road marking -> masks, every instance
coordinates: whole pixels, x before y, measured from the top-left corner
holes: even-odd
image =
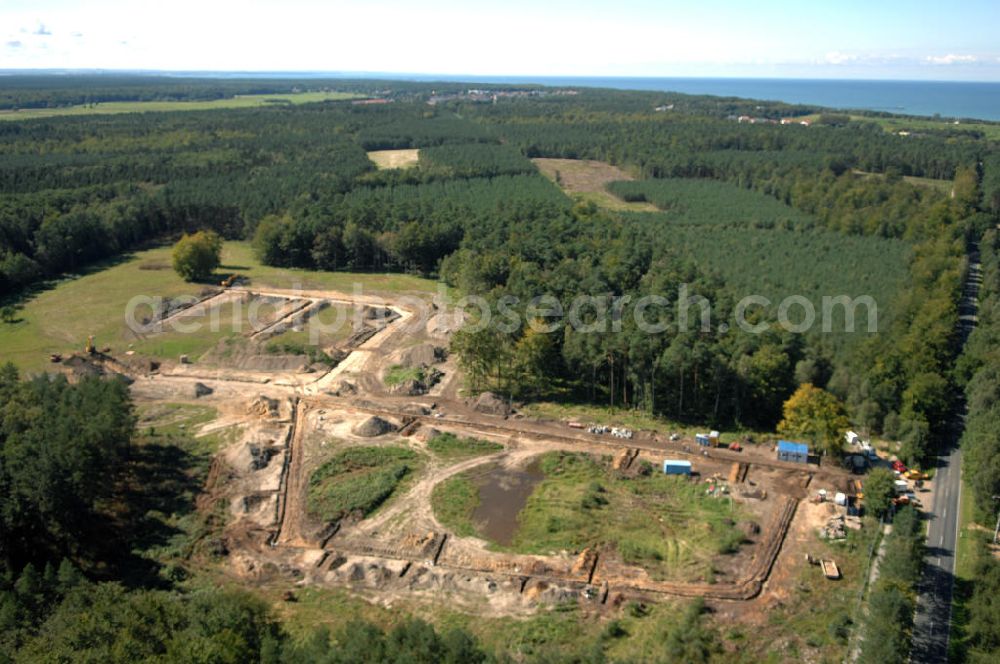
[[[939,546],[943,545],[944,535],[942,534],[939,539]]]
[[[948,511],[946,507],[943,512],[943,518],[947,518]]]

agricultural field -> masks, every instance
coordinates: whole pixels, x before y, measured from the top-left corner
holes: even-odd
[[[654,205],[644,202],[631,202],[625,201],[607,190],[607,185],[613,182],[632,179],[627,172],[615,166],[603,162],[569,159],[536,158],[532,160],[540,172],[560,187],[574,200],[593,203],[602,208],[619,211],[651,211],[657,209]]]
[[[902,176],[903,181],[916,186],[932,188],[950,195],[951,191],[953,190],[954,184],[951,180],[938,179],[910,176]],[[854,173],[863,177],[870,178],[885,178],[884,174],[855,170]]]
[[[416,149],[401,149],[399,150],[385,150],[371,151],[367,153],[369,159],[380,169],[386,170],[417,167],[420,156],[420,150]]]
[[[350,93],[329,91],[327,92],[306,92],[290,94],[240,95],[225,99],[202,101],[160,101],[104,102],[67,107],[37,108],[10,110],[0,110],[0,120],[22,120],[44,118],[155,112],[194,111],[253,108],[269,106],[281,106],[356,99],[361,95]]]

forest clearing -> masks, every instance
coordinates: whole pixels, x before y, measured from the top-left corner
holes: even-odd
[[[10,363],[0,373],[0,484],[11,489],[0,513],[0,600],[17,607],[0,650],[35,649],[93,599],[108,613],[161,603],[191,620],[216,603],[253,616],[253,654],[272,638],[286,649],[400,628],[456,638],[521,663],[562,651],[576,659],[656,660],[669,642],[706,638],[707,661],[843,661],[853,650],[883,647],[872,626],[904,643],[912,627],[879,616],[910,611],[920,593],[913,571],[923,513],[950,511],[947,466],[933,467],[952,431],[954,395],[970,389],[969,494],[991,495],[990,345],[971,328],[991,322],[1000,164],[989,143],[945,121],[921,136],[899,137],[857,119],[799,105],[641,91],[376,81],[142,81],[132,89],[91,92],[95,104],[201,103],[213,93],[247,106],[187,112],[84,114],[0,122],[0,359]],[[39,87],[0,89],[0,103],[76,108],[83,90]],[[43,609],[24,603],[35,574],[48,599]],[[883,541],[886,580],[868,583]],[[892,512],[901,528],[883,539],[880,521]],[[980,570],[981,558],[964,553],[962,575]],[[298,89],[309,103],[269,103]],[[816,112],[810,127],[780,124]],[[740,122],[750,112],[768,122]]]

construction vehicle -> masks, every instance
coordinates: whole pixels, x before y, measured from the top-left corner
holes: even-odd
[[[229,288],[246,283],[246,278],[240,275],[232,274],[221,282],[220,283],[221,287],[225,288]]]

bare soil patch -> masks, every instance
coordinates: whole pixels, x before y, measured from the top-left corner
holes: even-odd
[[[565,193],[578,200],[593,202],[600,207],[616,210],[641,211],[657,211],[654,205],[647,203],[630,203],[623,201],[606,190],[606,185],[610,182],[635,179],[627,172],[615,166],[604,162],[589,160],[537,158],[532,160],[541,173],[560,186]]]
[[[369,159],[376,164],[379,169],[391,169],[408,168],[416,166],[419,160],[419,149],[402,149],[400,150],[384,150],[367,152]]]

